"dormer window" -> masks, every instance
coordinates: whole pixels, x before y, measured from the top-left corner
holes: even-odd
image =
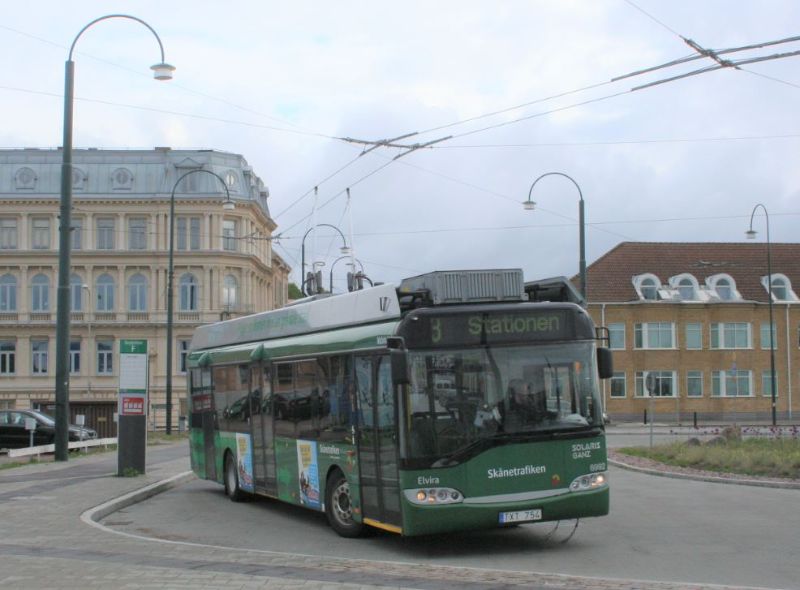
[[[699,286],[696,279],[693,275],[686,273],[669,278],[669,284],[672,289],[676,290],[681,301],[695,301],[699,299]]]
[[[658,291],[661,286],[660,280],[654,274],[644,274],[633,277],[633,284],[641,300],[654,301],[658,300]]]
[[[735,281],[729,274],[717,274],[706,279],[706,283],[710,291],[721,301],[732,301],[741,299],[741,296],[737,290]]]
[[[790,281],[785,275],[778,273],[773,273],[771,277],[772,279],[772,297],[774,301],[798,301],[798,297],[792,290]],[[768,275],[761,278],[762,285],[768,290]]]

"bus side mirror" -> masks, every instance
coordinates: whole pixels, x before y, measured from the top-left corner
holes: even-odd
[[[407,351],[404,347],[402,338],[394,337],[390,337],[386,339],[389,350],[391,366],[391,370],[393,383],[401,385],[405,385],[410,383],[408,367],[408,360]]]
[[[613,360],[611,350],[604,347],[598,347],[597,350],[598,372],[601,379],[610,379],[613,375]]]

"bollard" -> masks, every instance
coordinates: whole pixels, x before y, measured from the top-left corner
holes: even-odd
[[[646,424],[648,423],[647,413],[647,409],[644,409],[644,414],[643,423]]]
[[[693,414],[693,425],[694,429],[697,429],[697,414],[696,410]]]

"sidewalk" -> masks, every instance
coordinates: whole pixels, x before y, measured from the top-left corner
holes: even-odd
[[[515,588],[693,590],[704,586],[670,583],[597,579],[534,573],[336,559],[295,554],[230,549],[169,541],[156,541],[112,533],[91,523],[104,515],[191,478],[186,456],[149,465],[147,474],[136,478],[115,477],[116,454],[95,455],[62,463],[45,463],[0,471],[0,588],[74,588],[83,590],[99,588],[261,588],[319,590],[386,588],[440,590],[458,587],[464,590],[487,590],[495,588]],[[158,453],[149,451],[148,460]]]

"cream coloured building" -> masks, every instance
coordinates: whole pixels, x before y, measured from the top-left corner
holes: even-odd
[[[73,154],[72,247],[71,251],[70,414],[82,414],[101,436],[116,434],[113,422],[119,375],[119,339],[147,339],[149,355],[150,426],[163,427],[165,420],[166,337],[170,202],[174,187],[175,203],[173,350],[173,425],[186,415],[184,357],[195,326],[285,305],[290,267],[272,251],[270,238],[276,226],[269,213],[267,188],[241,155],[211,150],[177,150],[158,148],[151,150],[75,150]],[[51,409],[54,402],[56,298],[58,262],[61,151],[45,149],[0,150],[0,407]],[[176,186],[181,176],[196,169],[215,173],[189,174]],[[230,204],[220,178],[225,181],[233,208]]]

